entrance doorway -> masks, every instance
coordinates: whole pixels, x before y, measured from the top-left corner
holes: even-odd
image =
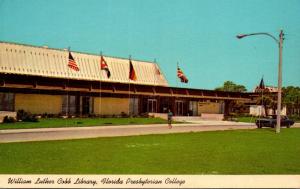
[[[81,105],[82,109],[82,115],[86,115],[90,113],[90,97],[86,96],[82,96],[82,107]]]
[[[180,116],[184,115],[184,108],[183,103],[184,105],[183,101],[176,101],[175,105],[176,103],[176,115]]]
[[[139,111],[139,99],[137,98],[130,98],[129,113],[131,115],[138,115]]]
[[[155,99],[148,99],[147,108],[147,112],[149,112],[156,113],[157,111],[157,100]]]
[[[80,100],[79,96],[71,95],[63,95],[62,98],[62,113],[66,115],[78,115],[80,112]]]
[[[198,101],[190,101],[189,104],[189,113],[188,111],[189,116],[197,116],[198,114]]]

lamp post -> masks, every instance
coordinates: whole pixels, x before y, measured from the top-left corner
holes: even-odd
[[[254,35],[265,35],[270,37],[275,40],[275,41],[278,45],[279,49],[279,56],[278,73],[278,90],[277,107],[277,116],[276,133],[280,133],[280,120],[281,108],[281,104],[282,82],[282,51],[283,39],[284,33],[283,35],[283,30],[281,30],[279,36],[279,40],[272,35],[268,33],[263,32],[259,33],[243,34],[235,36],[239,39],[243,39],[242,38]]]

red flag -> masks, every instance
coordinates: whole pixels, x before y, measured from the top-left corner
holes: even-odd
[[[69,52],[69,54],[68,67],[76,71],[79,71],[79,68],[76,63],[72,55],[71,56],[71,52]]]
[[[177,67],[177,75],[179,79],[180,77],[181,82],[186,83],[188,83],[188,79],[187,78],[179,67]]]
[[[133,81],[137,80],[137,79],[134,68],[133,67],[131,60],[129,60],[130,67],[129,74],[129,79],[131,80],[135,80]]]
[[[157,65],[156,65],[155,69],[156,67],[156,73],[157,75],[161,75],[161,73]]]
[[[105,60],[101,54],[101,57],[100,62],[101,70],[105,70],[108,78],[110,78],[111,74],[107,64]]]

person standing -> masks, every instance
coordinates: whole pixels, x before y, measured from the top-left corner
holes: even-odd
[[[167,113],[168,117],[168,128],[171,129],[172,127],[172,120],[173,114],[169,108],[168,115]]]

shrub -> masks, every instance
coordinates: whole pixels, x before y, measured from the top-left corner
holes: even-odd
[[[47,118],[48,116],[48,114],[46,113],[44,113],[40,116],[43,118]]]
[[[21,109],[22,110],[18,110],[17,113],[17,120],[22,120],[22,121],[28,117],[28,113]]]
[[[129,117],[125,112],[121,112],[121,117],[124,118],[128,118]]]
[[[289,118],[295,121],[300,121],[300,116],[298,115],[291,115],[287,117],[289,117]]]
[[[70,114],[66,116],[69,118],[75,118],[77,116],[73,115]]]
[[[140,117],[145,118],[149,118],[149,114],[147,113],[142,113],[141,112]]]
[[[92,113],[87,116],[91,118],[96,118],[97,116],[98,115]]]
[[[38,122],[38,118],[37,117],[33,115],[29,115],[26,119],[22,120],[25,122]]]
[[[7,116],[5,116],[3,120],[3,123],[15,123],[16,121],[17,120],[13,117]]]
[[[29,112],[27,112],[23,110],[18,110],[17,113],[17,120],[21,120],[25,122],[38,122],[38,120],[37,116],[33,115]]]
[[[41,117],[44,118],[53,118],[58,116],[54,114],[49,114],[46,112],[42,114]]]

